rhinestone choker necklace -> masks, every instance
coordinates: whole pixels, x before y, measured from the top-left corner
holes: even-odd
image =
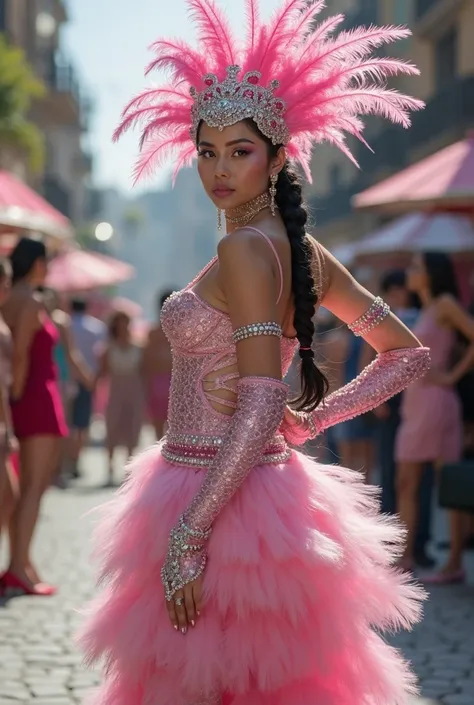
[[[243,205],[238,207],[226,210],[225,215],[227,221],[235,225],[244,226],[251,222],[256,215],[266,208],[269,208],[271,204],[271,199],[270,194],[267,192],[255,198]]]

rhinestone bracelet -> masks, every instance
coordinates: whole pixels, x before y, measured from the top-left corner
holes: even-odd
[[[233,339],[235,343],[255,336],[270,335],[282,338],[282,330],[280,325],[275,322],[265,322],[263,323],[256,323],[245,325],[237,329],[233,333]]]
[[[354,322],[347,325],[354,335],[361,337],[368,333],[377,326],[382,323],[385,318],[390,314],[390,307],[385,303],[381,297],[376,297],[367,311],[359,318]]]

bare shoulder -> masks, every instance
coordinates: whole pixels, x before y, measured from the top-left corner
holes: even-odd
[[[32,320],[36,318],[45,310],[42,300],[38,297],[29,295],[17,303],[20,305],[18,311],[19,315],[19,319],[28,320]]]
[[[267,244],[260,234],[250,229],[242,228],[227,235],[218,243],[218,253],[219,263],[225,271],[231,269],[234,271],[242,273],[251,271],[257,268],[267,267],[272,270],[274,257]]]
[[[435,305],[438,315],[444,317],[449,316],[450,313],[458,311],[461,307],[461,306],[457,299],[450,294],[446,293],[437,297]]]

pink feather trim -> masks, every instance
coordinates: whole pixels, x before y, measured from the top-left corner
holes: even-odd
[[[124,109],[121,122],[114,134],[114,140],[130,129],[140,126],[142,149],[134,172],[136,181],[150,175],[161,162],[173,154],[175,161],[174,175],[195,158],[196,150],[190,135],[192,98],[189,89],[204,90],[203,78],[206,73],[216,73],[222,81],[229,65],[238,64],[243,71],[258,70],[262,72],[261,84],[266,85],[274,78],[281,82],[274,94],[287,104],[284,119],[292,137],[286,146],[289,159],[299,164],[311,182],[310,161],[314,145],[325,141],[333,144],[356,163],[344,139],[348,133],[365,143],[361,115],[374,114],[406,127],[410,126],[410,113],[423,107],[423,102],[386,87],[386,80],[393,75],[415,75],[419,72],[414,65],[399,59],[374,56],[374,49],[409,36],[409,29],[402,27],[362,27],[334,34],[344,15],[330,17],[315,25],[314,19],[324,6],[324,0],[284,0],[266,25],[260,22],[258,0],[244,0],[248,32],[243,40],[234,36],[225,15],[214,0],[186,0],[191,18],[197,29],[199,48],[194,48],[181,40],[160,39],[151,46],[155,56],[146,70],[165,69],[169,74],[168,85],[156,88],[149,88],[132,99]]]

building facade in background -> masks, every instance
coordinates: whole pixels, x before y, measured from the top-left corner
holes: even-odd
[[[188,283],[205,264],[215,255],[218,239],[216,210],[204,192],[195,168],[182,170],[179,174],[174,189],[170,184],[162,190],[150,191],[132,199],[127,199],[115,189],[92,190],[89,197],[90,210],[88,214],[90,224],[105,220],[113,226],[114,234],[102,250],[133,265],[137,273],[135,278],[119,285],[118,293],[135,301],[141,305],[147,318],[156,319],[158,293],[166,289],[177,289]]]
[[[86,204],[86,185],[91,174],[92,164],[90,153],[84,146],[90,112],[90,102],[85,98],[74,68],[64,55],[60,45],[61,28],[67,20],[66,9],[63,0],[0,0],[0,32],[4,32],[10,42],[22,48],[35,73],[44,83],[47,89],[46,96],[34,104],[30,116],[44,134],[46,150],[45,172],[35,185],[50,203],[77,224],[83,221]]]
[[[312,166],[314,184],[308,198],[318,238],[332,247],[365,234],[377,223],[375,214],[355,214],[351,208],[351,197],[380,180],[464,137],[474,126],[474,0],[332,0],[328,5],[328,14],[343,12],[346,16],[345,29],[362,24],[406,24],[413,30],[413,37],[385,48],[386,54],[403,58],[418,64],[422,76],[391,79],[391,86],[426,100],[426,109],[413,116],[412,127],[408,130],[373,119],[366,119],[367,128],[366,137],[374,153],[355,140],[348,140],[360,165],[360,171],[341,153],[329,146],[322,146],[316,150]]]

